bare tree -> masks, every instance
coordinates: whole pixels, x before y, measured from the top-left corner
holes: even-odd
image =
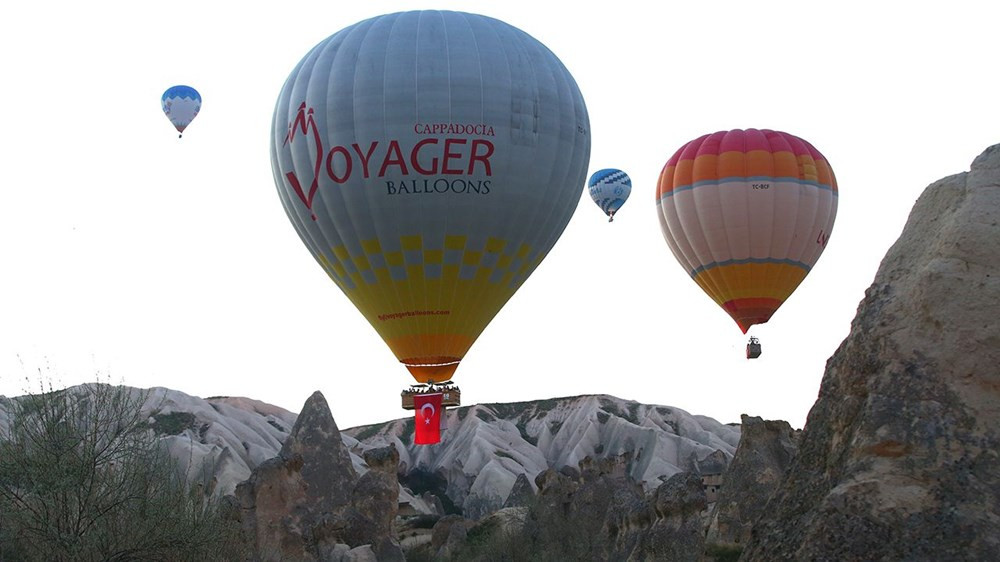
[[[241,558],[237,524],[221,517],[217,503],[198,488],[189,488],[175,461],[164,451],[141,413],[147,393],[121,386],[95,383],[63,390],[47,390],[6,401],[8,428],[0,427],[0,562],[18,560],[75,561],[235,560]]]

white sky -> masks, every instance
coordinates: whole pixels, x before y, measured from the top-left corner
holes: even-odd
[[[425,5],[399,1],[285,2],[20,2],[6,6],[0,25],[0,106],[6,108],[0,142],[3,172],[0,205],[0,395],[20,395],[39,368],[61,386],[107,378],[138,387],[165,386],[198,396],[242,395],[297,411],[313,390],[323,391],[341,428],[402,417],[398,392],[413,381],[380,338],[311,257],[284,214],[273,182],[267,145],[274,102],[289,71],[312,46],[342,28],[374,15],[410,9],[456,9],[500,18],[543,41],[573,73],[588,105],[593,141],[589,173],[605,167],[623,168],[633,178],[633,195],[611,225],[581,187],[581,205],[552,252],[479,338],[455,375],[466,403],[520,401],[598,392],[673,407],[732,423],[743,413],[802,425],[816,397],[826,361],[847,335],[858,304],[924,187],[943,176],[963,172],[986,147],[1000,141],[1000,97],[996,59],[1000,4],[993,2],[824,2],[668,2],[440,1]],[[784,130],[810,141],[830,160],[841,188],[837,221],[828,247],[809,277],[767,324],[750,329],[764,345],[760,360],[744,359],[745,336],[676,263],[660,233],[654,202],[656,180],[664,163],[682,144],[706,132],[748,127]],[[160,109],[161,92],[173,84],[190,84],[203,94],[203,110],[180,141]]]

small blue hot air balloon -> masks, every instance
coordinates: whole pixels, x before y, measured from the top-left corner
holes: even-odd
[[[164,92],[161,98],[162,110],[180,134],[179,139],[185,129],[197,115],[201,107],[202,99],[200,95],[194,88],[183,85],[177,85],[169,88]]]
[[[589,193],[593,200],[609,218],[609,222],[613,221],[614,215],[627,200],[631,191],[631,180],[626,173],[618,169],[610,168],[599,170],[592,175],[588,181]]]

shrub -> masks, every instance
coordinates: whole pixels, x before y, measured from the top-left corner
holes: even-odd
[[[705,553],[708,558],[715,562],[736,562],[740,557],[742,553],[742,547],[735,545],[731,545],[715,543],[707,543]]]
[[[355,437],[359,441],[363,441],[380,433],[387,423],[382,423],[360,427]]]
[[[8,401],[9,427],[0,429],[0,560],[49,561],[134,560],[232,560],[242,558],[237,525],[220,517],[217,503],[199,488],[189,489],[186,478],[162,447],[141,412],[147,394],[124,387],[95,383],[60,391],[40,392]]]
[[[157,435],[178,435],[187,430],[194,428],[195,418],[194,414],[187,412],[172,412],[167,414],[160,413],[156,413],[152,416],[153,420],[149,425]]]

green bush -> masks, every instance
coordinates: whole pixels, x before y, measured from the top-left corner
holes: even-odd
[[[505,529],[489,520],[483,521],[469,529],[466,539],[458,551],[452,554],[447,560],[453,562],[558,562],[607,559],[608,547],[606,534],[602,528],[604,516],[596,516],[592,513],[570,513],[562,502],[551,498],[537,496],[528,503],[524,527]],[[408,551],[406,560],[411,560]]]
[[[165,414],[157,413],[152,416],[153,420],[149,425],[154,432],[158,435],[178,435],[189,429],[193,429],[195,424],[195,418],[194,414],[187,412],[173,412]]]
[[[415,420],[412,418],[407,418],[403,424],[403,427],[401,432],[400,439],[404,444],[408,443],[412,443],[414,437],[415,431]]]
[[[736,562],[740,557],[742,553],[742,548],[738,546],[715,543],[710,543],[706,545],[705,555],[711,560],[715,562]]]
[[[364,426],[360,428],[355,437],[359,441],[363,441],[378,434],[388,423],[381,423],[372,425]]]

